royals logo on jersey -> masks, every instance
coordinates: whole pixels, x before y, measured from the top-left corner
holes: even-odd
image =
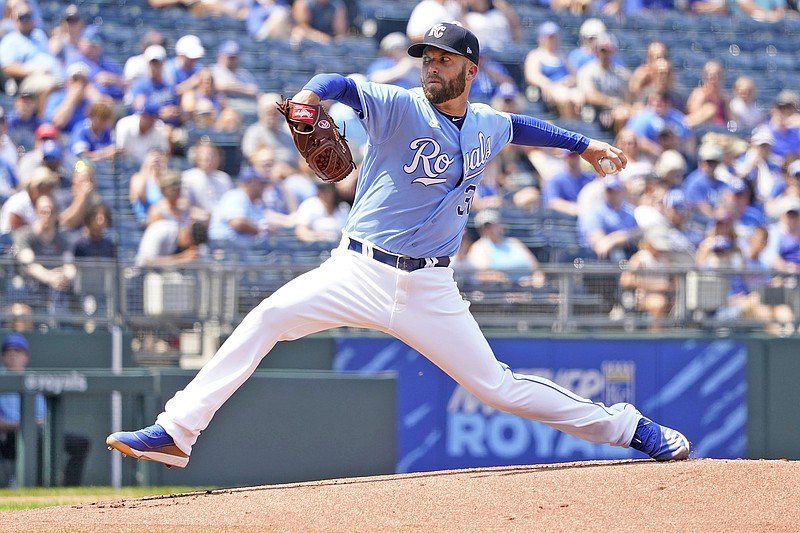
[[[448,178],[442,176],[455,161],[456,157],[444,152],[440,144],[434,138],[428,137],[414,139],[409,146],[413,153],[411,162],[403,166],[403,170],[410,175],[421,173],[425,175],[417,177],[412,182],[427,186],[445,183]],[[484,136],[483,132],[478,132],[478,146],[468,150],[463,155],[464,165],[463,172],[464,180],[469,180],[481,174],[491,156],[491,137]]]

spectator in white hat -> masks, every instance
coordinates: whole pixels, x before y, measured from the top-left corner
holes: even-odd
[[[141,108],[146,100],[159,104],[159,116],[168,126],[175,127],[181,123],[181,107],[174,86],[164,79],[163,68],[166,57],[166,50],[160,45],[151,45],[144,52],[144,57],[148,63],[148,71],[146,76],[135,81],[131,87],[128,98],[132,107],[136,109]]]
[[[758,127],[752,131],[749,149],[739,157],[734,166],[735,171],[737,176],[753,183],[756,196],[760,202],[765,202],[774,197],[776,187],[781,178],[781,166],[782,160],[774,155],[772,149],[774,138],[768,128]]]
[[[606,33],[606,27],[602,20],[595,18],[587,18],[581,25],[579,31],[579,42],[577,47],[571,50],[568,56],[568,63],[571,69],[576,72],[587,63],[597,57],[597,40],[600,35]]]
[[[145,50],[152,45],[159,45],[166,48],[166,40],[163,34],[157,30],[149,30],[142,38],[140,44],[141,53],[128,58],[124,65],[123,74],[126,81],[130,83],[139,78],[147,76],[148,68],[148,61],[144,55]]]
[[[164,80],[175,87],[175,91],[178,96],[195,88],[197,84],[197,75],[204,66],[199,62],[205,55],[205,49],[197,36],[189,34],[182,37],[175,43],[175,50],[176,56],[172,59],[167,61],[164,68]]]

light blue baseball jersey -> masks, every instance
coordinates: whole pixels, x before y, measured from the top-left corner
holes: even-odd
[[[488,162],[514,137],[513,116],[479,103],[470,104],[460,129],[434,107],[419,88],[409,90],[392,85],[371,83],[343,82],[331,75],[313,78],[305,87],[325,99],[336,99],[353,107],[359,114],[368,136],[368,144],[358,177],[354,204],[344,231],[356,239],[364,239],[391,253],[418,258],[452,256],[458,249],[476,189]],[[560,141],[585,148],[588,141],[579,136],[560,136]]]

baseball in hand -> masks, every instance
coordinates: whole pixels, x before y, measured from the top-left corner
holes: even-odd
[[[600,158],[598,162],[603,171],[607,174],[613,174],[618,171],[617,167],[614,162],[607,158]]]

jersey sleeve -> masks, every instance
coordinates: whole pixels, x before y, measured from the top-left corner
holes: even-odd
[[[513,144],[530,146],[553,147],[566,149],[574,152],[581,153],[588,147],[589,138],[581,134],[564,129],[539,119],[525,115],[515,114],[510,114],[512,124]]]

